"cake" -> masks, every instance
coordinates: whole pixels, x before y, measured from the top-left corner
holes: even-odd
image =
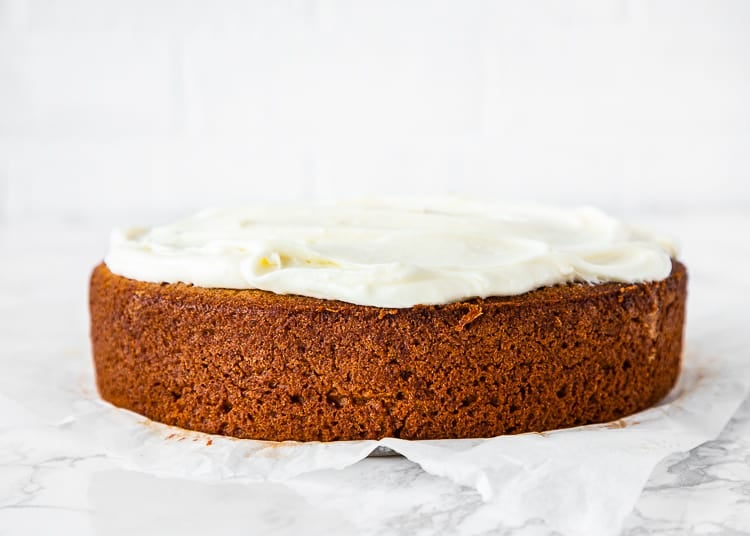
[[[623,224],[593,209],[550,209],[436,201],[372,203],[211,211],[169,225],[115,232],[106,261],[95,268],[90,281],[91,336],[98,389],[104,400],[161,422],[203,432],[263,440],[331,441],[397,437],[407,439],[474,438],[547,430],[615,420],[654,405],[670,391],[680,371],[687,282],[686,270],[667,241]]]

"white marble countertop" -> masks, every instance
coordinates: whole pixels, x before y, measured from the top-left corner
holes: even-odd
[[[498,525],[477,492],[424,472],[419,466],[402,457],[370,458],[342,470],[317,471],[280,483],[201,482],[166,478],[124,470],[117,460],[89,452],[83,444],[34,441],[35,428],[66,417],[75,401],[74,390],[91,389],[92,377],[87,335],[86,286],[89,271],[105,251],[108,229],[62,228],[53,231],[35,226],[0,229],[0,392],[13,395],[0,400],[0,535],[33,534],[277,534],[482,534],[539,535],[552,533],[541,520],[531,520],[519,528]],[[750,399],[746,401],[719,437],[686,453],[673,454],[658,465],[621,532],[628,535],[750,534]],[[750,289],[745,267],[750,259],[750,246],[744,237],[750,229],[750,211],[639,214],[631,219],[645,221],[680,237],[691,277],[687,345],[709,345],[702,351],[749,353],[746,304]],[[337,508],[337,504],[354,495],[362,497],[358,510]],[[21,390],[19,378],[33,378],[38,388]]]

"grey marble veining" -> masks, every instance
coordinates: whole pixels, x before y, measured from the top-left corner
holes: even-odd
[[[694,449],[688,453],[676,454],[664,460],[655,470],[634,511],[626,523],[623,534],[634,536],[656,532],[667,535],[690,534],[750,534],[750,400],[748,398],[719,437]]]
[[[54,441],[39,441],[41,426],[47,431],[74,409],[77,391],[91,388],[85,301],[86,277],[99,252],[103,251],[106,234],[69,230],[54,235],[32,229],[17,234],[0,230],[0,246],[11,255],[0,266],[0,392],[10,396],[0,398],[0,536],[31,534],[87,535],[164,534],[291,534],[431,535],[435,534],[532,536],[554,534],[539,518],[515,527],[499,525],[490,505],[483,503],[477,492],[429,474],[403,457],[369,458],[347,468],[307,474],[282,483],[199,482],[170,478],[124,470],[119,463],[59,433]],[[750,534],[750,402],[748,398],[719,437],[688,452],[671,455],[657,466],[621,531],[626,536],[730,534]],[[685,249],[691,271],[690,325],[687,341],[713,341],[707,351],[747,353],[744,302],[750,294],[739,259],[750,260],[750,250],[735,247],[728,239],[705,231],[705,226],[750,228],[750,217],[709,213],[703,220],[690,217],[672,224],[691,237]],[[55,258],[54,271],[38,254],[51,239]],[[18,378],[38,378],[37,388],[22,393],[16,386]],[[350,497],[359,497],[358,509],[350,509]],[[723,268],[729,262],[740,265],[734,272]]]

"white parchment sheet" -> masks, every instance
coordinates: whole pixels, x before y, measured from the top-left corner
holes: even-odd
[[[75,404],[76,412],[55,426],[36,430],[35,441],[59,441],[60,434],[117,460],[123,467],[158,475],[205,480],[278,481],[316,470],[343,468],[364,458],[379,446],[387,447],[420,465],[426,471],[477,490],[485,502],[496,504],[502,522],[515,525],[537,517],[545,520],[549,526],[566,534],[601,535],[617,534],[625,517],[632,509],[656,463],[671,453],[685,451],[717,436],[746,395],[746,371],[734,360],[699,354],[687,354],[678,385],[666,399],[653,408],[612,423],[574,428],[538,434],[534,433],[473,440],[412,441],[389,438],[378,441],[358,441],[323,443],[271,442],[235,439],[187,431],[149,421],[141,416],[112,406],[92,395],[79,398]],[[352,496],[352,509],[357,507],[358,497]]]

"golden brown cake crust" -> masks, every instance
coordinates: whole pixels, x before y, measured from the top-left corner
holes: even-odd
[[[194,430],[252,439],[320,441],[391,437],[410,439],[486,437],[614,420],[653,405],[669,392],[679,373],[685,311],[687,276],[684,265],[674,260],[671,275],[663,281],[637,284],[575,284],[544,288],[518,296],[478,299],[444,305],[389,309],[253,290],[206,289],[183,284],[147,283],[115,275],[102,263],[94,269],[90,284],[91,333],[98,388],[104,400],[162,422]]]

